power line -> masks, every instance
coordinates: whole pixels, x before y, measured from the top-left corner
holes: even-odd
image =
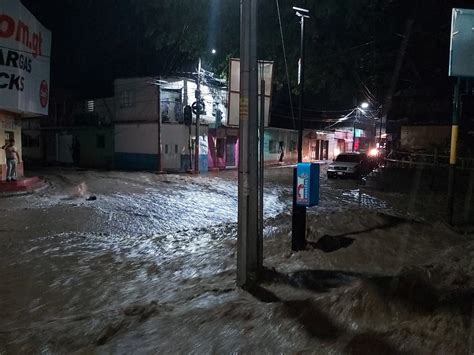
[[[285,45],[282,26],[280,9],[279,0],[276,0],[276,3],[278,16],[280,31],[281,40],[282,44],[282,48],[284,59],[286,74],[289,98],[290,102],[291,112],[293,123],[293,129],[296,129],[293,104],[291,94],[291,88],[289,76],[288,63],[287,61]]]

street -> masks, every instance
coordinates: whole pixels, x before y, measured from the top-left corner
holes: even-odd
[[[40,172],[48,180],[48,187],[32,195],[0,199],[2,218],[0,241],[2,253],[0,265],[0,353],[160,353],[173,348],[177,353],[284,352],[310,351],[362,353],[375,348],[382,352],[404,350],[466,354],[472,341],[472,285],[474,245],[471,238],[457,234],[441,223],[422,219],[414,220],[396,206],[397,194],[384,199],[380,192],[376,197],[351,180],[328,180],[322,172],[321,206],[309,211],[308,251],[293,254],[290,249],[291,213],[291,168],[267,169],[265,187],[265,239],[264,246],[266,274],[262,286],[250,294],[238,289],[235,284],[237,197],[236,170],[200,176],[48,169]],[[408,199],[398,195],[399,207]]]

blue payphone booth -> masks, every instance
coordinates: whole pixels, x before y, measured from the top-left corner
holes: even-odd
[[[311,207],[319,204],[320,175],[320,165],[315,163],[298,163],[297,166],[296,194],[296,204],[299,206]]]

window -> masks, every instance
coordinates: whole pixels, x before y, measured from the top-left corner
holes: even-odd
[[[269,153],[272,154],[278,154],[279,142],[274,140],[269,140]]]
[[[95,104],[94,100],[88,100],[86,103],[86,108],[87,112],[94,112],[95,110]]]
[[[175,145],[175,154],[178,154],[178,145]]]
[[[168,146],[166,143],[165,148],[165,154],[168,154]]]
[[[133,106],[132,95],[132,91],[130,90],[124,90],[126,91],[122,91],[120,95],[120,106],[123,107],[129,107]]]
[[[101,134],[98,134],[96,138],[96,147],[99,149],[104,149],[105,147],[105,135]]]

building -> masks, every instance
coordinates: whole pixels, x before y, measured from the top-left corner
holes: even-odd
[[[44,27],[18,0],[3,0],[0,4],[0,29],[2,33],[0,37],[0,139],[1,146],[11,139],[14,139],[21,158],[24,154],[22,146],[22,120],[28,117],[47,115],[49,106],[50,68],[51,40],[51,32]],[[6,180],[6,161],[5,152],[2,148],[0,152],[0,180]],[[23,163],[17,165],[17,176],[22,177],[25,167]],[[35,145],[37,137],[26,141],[27,145]]]
[[[23,121],[24,160],[31,164],[52,165],[71,165],[87,168],[103,168],[108,169],[113,168],[114,154],[114,132],[112,124],[115,106],[113,98],[101,98],[90,100],[83,100],[73,95],[60,92],[53,95],[51,102],[51,114],[44,119],[27,119]]]
[[[158,80],[151,77],[135,78],[117,79],[114,83],[115,115],[114,119],[115,135],[115,166],[120,169],[135,170],[157,170],[160,166],[158,144],[159,137],[161,142],[161,169],[170,172],[181,172],[190,170],[194,165],[196,146],[196,125],[185,125],[183,115],[183,107],[192,103],[197,87],[195,82],[186,78],[171,77]],[[205,104],[205,113],[201,115],[199,135],[199,171],[209,171],[209,128],[216,130],[227,117],[225,85],[217,81],[204,80],[201,86],[201,94]]]

